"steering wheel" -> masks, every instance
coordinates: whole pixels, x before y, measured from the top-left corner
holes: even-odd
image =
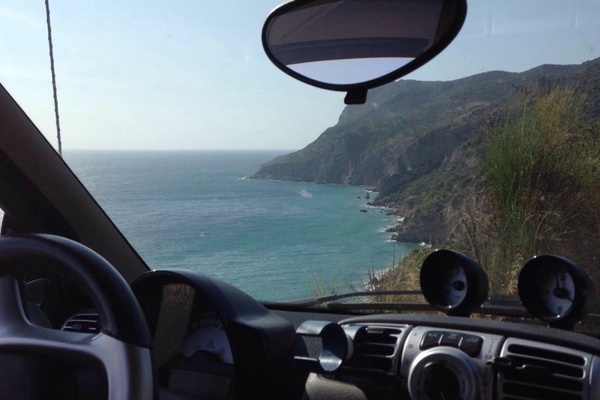
[[[0,237],[0,352],[26,352],[86,363],[95,362],[103,366],[108,386],[108,398],[112,400],[152,399],[155,395],[152,363],[150,351],[152,339],[144,316],[126,281],[104,258],[85,246],[69,239],[45,234]],[[99,315],[99,333],[94,334],[61,331],[33,325],[27,318],[22,293],[16,276],[32,263],[56,266],[70,276],[90,298]]]

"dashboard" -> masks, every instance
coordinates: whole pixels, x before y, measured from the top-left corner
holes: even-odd
[[[161,399],[199,398],[206,399],[247,398],[270,398],[289,391],[289,380],[293,378],[293,346],[295,335],[293,326],[238,289],[217,279],[183,270],[150,271],[132,282],[131,287],[146,317],[154,342],[154,359]]]
[[[422,267],[422,290],[433,308],[445,312],[446,316],[427,314],[336,315],[312,310],[306,312],[269,310],[239,290],[216,279],[183,271],[153,271],[132,282],[132,288],[145,313],[155,340],[155,356],[160,388],[160,398],[243,398],[304,398],[312,400],[350,399],[403,399],[426,400],[449,399],[587,399],[600,398],[600,341],[591,336],[546,325],[565,327],[581,316],[584,308],[578,299],[585,296],[585,281],[580,270],[566,260],[553,257],[539,257],[525,265],[523,281],[529,286],[526,303],[541,322],[526,318],[514,318],[510,321],[495,317],[487,319],[467,318],[487,297],[487,279],[476,263],[460,253],[441,251],[433,254]]]
[[[312,371],[305,386],[307,398],[314,400],[338,398],[351,399],[482,399],[595,399],[600,395],[600,358],[600,345],[596,339],[576,333],[539,326],[518,324],[510,322],[474,320],[456,317],[380,315],[354,318],[335,323],[350,341],[347,357],[334,371]],[[316,360],[330,353],[324,340],[319,350],[313,352]],[[317,321],[306,321],[309,326]]]
[[[431,308],[447,315],[384,314],[329,321],[317,320],[301,321],[296,332],[306,343],[306,351],[295,355],[295,363],[310,372],[305,391],[307,399],[316,400],[337,398],[352,399],[389,399],[437,400],[450,399],[473,400],[477,399],[538,400],[554,398],[578,400],[600,398],[600,341],[595,337],[575,332],[584,329],[580,322],[587,313],[586,302],[590,285],[585,271],[567,259],[550,255],[538,256],[526,262],[520,270],[518,281],[519,305],[486,306],[489,313],[482,312],[485,301],[489,303],[487,275],[477,262],[463,254],[448,250],[437,250],[426,258],[420,270],[421,291]],[[483,313],[481,320],[468,318],[475,312]]]
[[[412,399],[417,400],[462,399],[539,400],[553,398],[576,400],[600,398],[600,340],[592,335],[580,333],[586,328],[579,321],[585,309],[586,283],[582,271],[566,260],[554,257],[539,257],[522,268],[519,286],[529,289],[520,299],[531,315],[506,318],[489,314],[478,319],[468,318],[487,298],[487,282],[478,265],[461,254],[445,251],[430,257],[421,268],[423,293],[434,312],[418,314],[408,312],[357,316],[327,312],[326,308],[301,310],[297,306],[263,305],[238,289],[218,279],[184,270],[150,271],[135,279],[130,286],[142,310],[152,336],[152,362],[157,384],[156,397],[162,399],[202,399],[291,398],[313,400],[351,399]],[[96,335],[100,325],[98,314],[81,293],[60,274],[28,274],[26,289],[28,316],[32,323],[49,328]],[[105,398],[106,379],[101,370],[65,362],[57,378],[65,382],[75,375],[77,398]],[[57,370],[55,359],[20,357],[27,375],[32,375],[41,361],[49,365],[45,371]],[[4,356],[0,372],[13,377],[14,356]],[[51,389],[62,394],[62,388]]]

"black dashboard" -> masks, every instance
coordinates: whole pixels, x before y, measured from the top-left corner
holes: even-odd
[[[548,327],[530,319],[509,321],[425,314],[391,314],[352,316],[307,310],[306,312],[269,310],[237,289],[216,279],[184,271],[155,271],[142,276],[131,285],[141,304],[155,338],[155,357],[161,398],[235,398],[304,398],[313,400],[348,399],[549,399],[591,399],[600,397],[600,341],[594,337],[567,330]]]
[[[292,324],[268,310],[258,302],[238,289],[217,279],[183,270],[179,271],[150,271],[137,279],[131,285],[146,317],[154,339],[154,360],[157,373],[160,399],[172,399],[184,397],[207,399],[242,398],[272,398],[288,392],[293,378],[293,346],[295,334]]]
[[[341,321],[339,325],[351,343],[347,358],[334,372],[312,372],[306,384],[306,396],[312,400],[340,398],[349,399],[514,399],[593,399],[599,397],[600,342],[596,339],[576,333],[541,326],[508,322],[450,317],[415,315],[379,315],[353,318]],[[313,353],[316,359],[329,352],[323,348]]]
[[[567,259],[549,255],[535,257],[524,264],[518,278],[519,296],[510,303],[492,304],[488,295],[488,282],[485,272],[478,263],[463,254],[448,250],[437,250],[426,258],[420,270],[421,292],[435,314],[388,313],[335,320],[304,320],[297,324],[297,334],[306,344],[304,352],[295,354],[295,364],[311,373],[306,382],[305,397],[312,400],[343,399],[389,399],[438,400],[450,399],[473,400],[479,399],[536,400],[555,398],[575,400],[600,398],[600,344],[592,324],[588,326],[581,322],[587,314],[590,285],[585,271]],[[479,319],[469,318],[475,311],[481,315]]]
[[[553,398],[578,400],[600,398],[600,340],[593,335],[580,333],[586,328],[580,322],[568,329],[548,326],[558,322],[560,326],[573,317],[566,310],[562,318],[506,318],[488,315],[475,319],[462,314],[474,305],[469,301],[481,299],[481,287],[471,291],[473,296],[454,293],[434,297],[433,312],[414,314],[410,312],[355,316],[293,306],[271,305],[266,307],[238,289],[218,279],[185,270],[148,271],[132,282],[130,287],[142,310],[152,336],[152,361],[156,384],[156,397],[163,399],[195,399],[302,398],[312,400],[352,399],[466,399],[539,400]],[[24,277],[28,318],[35,324],[59,330],[96,335],[101,325],[98,314],[82,292],[61,274],[31,271]],[[59,379],[65,382],[75,376],[74,398],[104,398],[106,381],[101,369],[64,361]],[[467,290],[473,278],[478,283],[484,282],[479,275],[468,272],[474,266],[448,261],[446,252],[443,264],[449,269],[432,287],[438,292]],[[570,292],[575,288],[577,276],[557,282],[565,271],[551,263],[552,279],[540,280],[540,287],[569,287]],[[53,358],[18,358],[30,376],[41,362],[49,366],[42,371],[56,370]],[[55,393],[65,393],[63,389],[46,385]],[[9,355],[3,358],[15,366],[15,360]],[[560,298],[553,304],[564,305],[566,299]],[[440,315],[443,310],[450,314],[458,309],[457,315]],[[547,296],[547,291],[538,290],[540,296]],[[1,368],[6,375],[10,368]],[[458,301],[449,305],[442,302]],[[94,390],[81,390],[91,386]]]

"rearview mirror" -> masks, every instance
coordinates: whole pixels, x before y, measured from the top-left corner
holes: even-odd
[[[349,92],[345,100],[347,104],[360,104],[365,102],[367,90],[395,80],[417,69],[441,52],[456,36],[462,27],[466,14],[466,0],[296,0],[276,8],[268,17],[263,28],[262,36],[263,46],[270,60],[285,73],[308,84],[325,89]]]

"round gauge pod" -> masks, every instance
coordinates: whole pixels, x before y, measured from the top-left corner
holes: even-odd
[[[590,281],[584,270],[568,259],[552,255],[543,255],[532,258],[521,269],[518,280],[518,293],[521,301],[530,314],[554,327],[570,329],[585,316],[587,293],[590,286]]]
[[[421,290],[425,298],[433,307],[450,315],[459,316],[468,316],[486,300],[488,292],[488,280],[485,271],[476,261],[461,253],[449,250],[438,250],[427,257],[423,263],[420,274],[420,282]]]

